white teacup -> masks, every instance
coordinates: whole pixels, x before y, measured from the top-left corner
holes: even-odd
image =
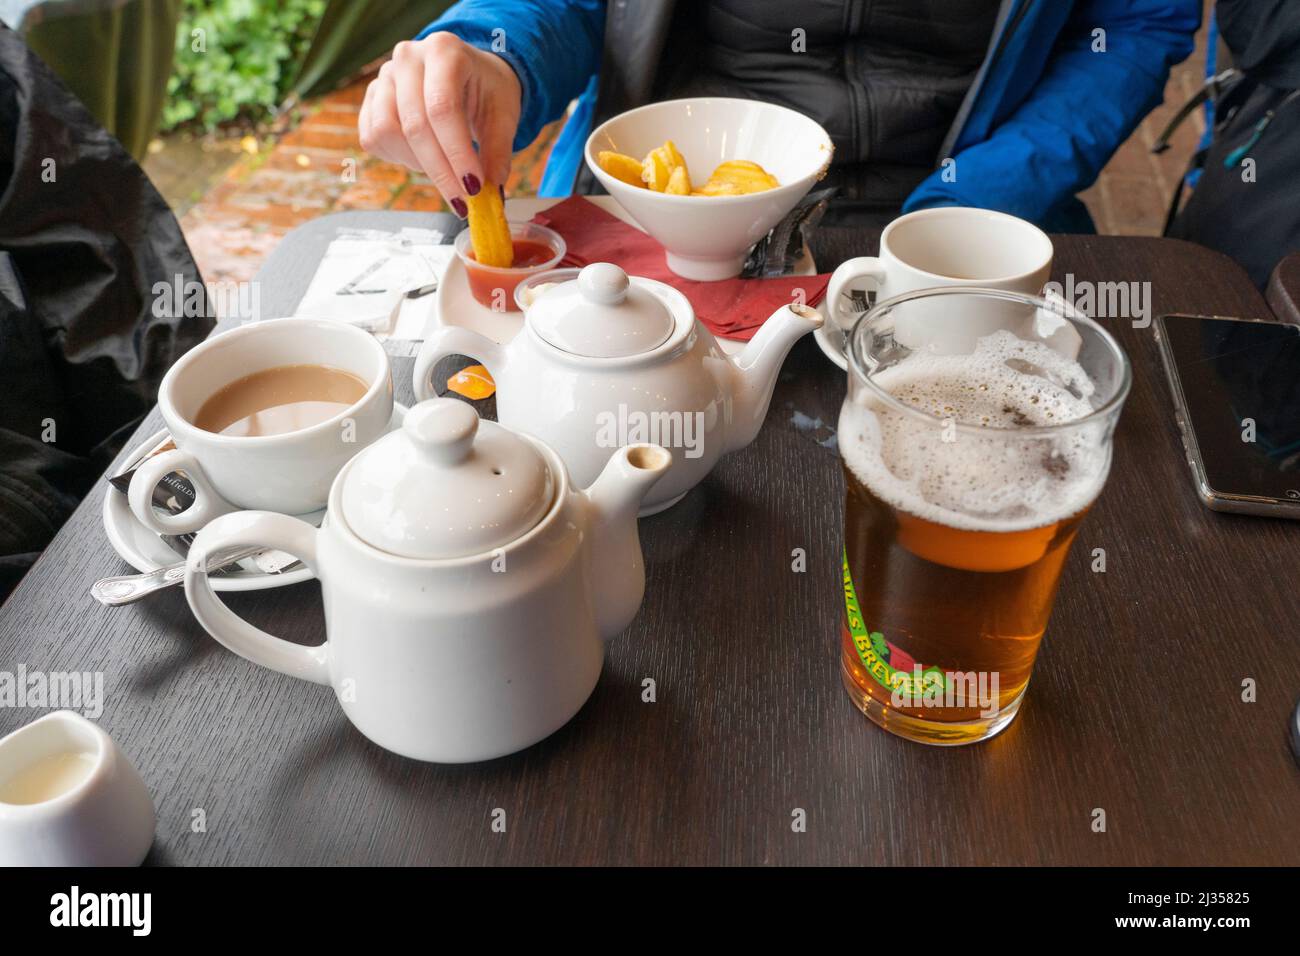
[[[108,734],[83,716],[67,710],[51,713],[0,739],[0,866],[133,866],[141,863],[149,851],[155,832],[155,814],[151,796],[136,770]]]
[[[308,319],[278,319],[241,326],[211,338],[182,356],[170,369],[160,385],[158,403],[176,448],[151,457],[133,474],[128,494],[131,511],[141,523],[158,533],[180,534],[199,530],[216,516],[240,510],[264,510],[299,516],[324,508],[334,476],[355,454],[388,431],[393,406],[390,364],[382,345],[367,332],[346,324]],[[225,386],[260,370],[299,364],[319,364],[352,373],[369,386],[361,398],[338,415],[307,428],[275,435],[249,436],[222,435],[199,428],[192,422],[205,401]],[[153,489],[171,472],[184,471],[195,489],[195,501],[181,513],[168,516],[153,509]]]
[[[882,233],[879,257],[855,257],[835,268],[825,296],[827,319],[846,332],[862,308],[854,309],[847,292],[874,286],[877,302],[908,292],[937,287],[974,286],[1037,295],[1049,279],[1054,251],[1050,238],[1033,224],[1001,212],[967,207],[943,207],[912,212],[891,222]],[[900,343],[909,348],[927,347],[934,351],[969,352],[979,337],[1033,318],[1031,312],[1009,316],[1006,305],[992,300],[978,309],[953,313],[946,303],[914,307],[895,331]]]

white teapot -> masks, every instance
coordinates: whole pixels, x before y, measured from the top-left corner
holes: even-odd
[[[563,726],[589,698],[603,666],[604,642],[627,627],[639,608],[646,583],[635,517],[644,493],[667,471],[672,457],[662,448],[641,443],[614,452],[596,482],[586,490],[575,488],[559,456],[542,442],[480,419],[471,406],[454,399],[438,399],[413,406],[399,429],[363,450],[341,470],[330,489],[327,516],[321,529],[279,513],[243,511],[216,518],[199,533],[189,553],[184,590],[195,617],[216,640],[250,661],[283,673],[331,686],[351,722],[374,743],[411,758],[448,763],[490,759],[528,747]],[[239,618],[216,597],[204,569],[211,555],[260,544],[301,557],[322,584],[327,641],[311,647],[280,640]]]
[[[633,441],[654,442],[672,451],[673,471],[646,496],[642,516],[670,507],[706,476],[721,455],[744,447],[756,437],[767,411],[781,364],[797,339],[821,326],[823,317],[813,308],[793,304],[777,309],[734,360],[726,355],[680,291],[654,280],[630,277],[617,265],[596,262],[583,268],[577,277],[542,291],[527,309],[523,329],[505,346],[460,326],[441,326],[425,341],[414,367],[414,391],[421,400],[436,394],[429,378],[439,359],[460,353],[482,361],[497,383],[497,415],[503,424],[538,437],[559,452],[579,485],[594,480],[613,449]]]

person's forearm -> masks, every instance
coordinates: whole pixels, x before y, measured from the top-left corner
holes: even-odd
[[[535,138],[542,126],[562,116],[569,103],[580,94],[599,67],[606,8],[603,0],[460,0],[420,34],[420,38],[439,30],[453,33],[471,45],[494,52],[509,63],[519,78],[522,94],[522,110],[513,148],[522,149]]]
[[[1085,9],[1074,17],[1049,66],[1027,100],[985,140],[957,152],[951,176],[933,175],[909,198],[908,209],[947,204],[979,205],[1004,211],[1039,222],[1049,211],[1092,183],[1106,162],[1162,97],[1170,67],[1190,54],[1196,17],[1170,15],[1169,23],[1157,23],[1138,14],[1101,21],[1093,27]],[[1098,27],[1104,31],[1105,51],[1098,49]]]

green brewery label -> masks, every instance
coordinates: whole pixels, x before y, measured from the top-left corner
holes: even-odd
[[[927,693],[931,695],[945,690],[947,683],[945,673],[938,667],[919,667],[911,656],[887,640],[881,631],[869,631],[864,621],[856,594],[845,548],[842,561],[842,568],[847,626],[859,660],[869,675],[885,689],[902,697],[920,700]]]

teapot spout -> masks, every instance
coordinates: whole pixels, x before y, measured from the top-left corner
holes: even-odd
[[[798,339],[822,326],[823,318],[816,308],[800,304],[790,304],[780,308],[769,317],[749,343],[733,360],[733,419],[727,438],[727,452],[735,451],[748,445],[757,435],[765,419],[780,369],[789,351]]]
[[[644,595],[645,573],[637,526],[637,515],[645,494],[668,469],[672,462],[672,455],[660,445],[636,444],[620,448],[610,459],[594,483],[584,492],[590,503],[592,518],[591,568],[598,630],[607,641],[625,629],[635,617]]]

